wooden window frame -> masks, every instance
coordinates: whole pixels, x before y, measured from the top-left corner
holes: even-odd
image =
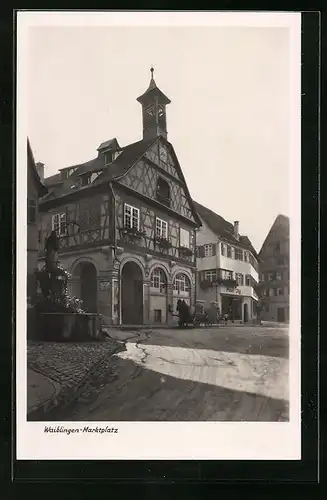
[[[189,230],[182,227],[180,227],[179,230],[179,246],[182,246],[190,249],[191,247],[191,235]],[[182,232],[183,231],[188,233],[188,243],[186,246],[183,242],[182,244],[182,240],[181,236]]]
[[[181,292],[184,293],[191,293],[191,284],[190,280],[186,274],[184,273],[179,273],[175,276],[174,280],[173,289],[179,293]],[[181,287],[177,286],[178,283],[184,285]]]
[[[158,217],[156,217],[155,222],[156,223],[155,232],[157,238],[161,238],[168,239],[168,222],[165,220]],[[158,226],[158,221],[159,223],[159,228]]]
[[[217,277],[217,271],[215,270],[208,270],[204,272],[205,281],[206,280],[211,282],[214,281]]]
[[[152,271],[151,276],[151,288],[153,288],[156,290],[160,291],[160,293],[164,293],[166,291],[167,283],[167,278],[165,273],[161,268],[157,267]]]
[[[52,214],[52,230],[56,232],[59,237],[67,235],[67,216],[66,212],[60,212]],[[57,224],[56,222],[56,218],[58,219]]]
[[[204,257],[212,257],[213,255],[213,246],[210,242],[209,244],[204,244]]]
[[[134,206],[127,203],[125,203],[124,206],[124,227],[129,228],[134,228],[138,230],[139,232],[140,228],[140,210],[139,208]],[[130,219],[130,223],[126,225],[126,218],[129,217]],[[137,222],[136,227],[133,223],[133,218],[135,220],[136,218]],[[129,208],[130,210],[130,214],[126,213]],[[134,211],[137,215],[137,218],[134,214]]]

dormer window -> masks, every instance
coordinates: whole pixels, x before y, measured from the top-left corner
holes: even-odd
[[[87,186],[90,182],[91,178],[89,173],[81,175],[81,186]]]
[[[170,206],[170,187],[167,181],[161,177],[159,177],[157,183],[156,197],[159,202],[167,206]]]
[[[121,154],[122,151],[121,150],[115,151],[108,151],[104,153],[104,159],[105,165],[108,165],[115,161],[117,157]]]
[[[105,155],[105,163],[106,165],[111,163],[113,158],[111,157],[113,157],[112,152],[106,152]]]

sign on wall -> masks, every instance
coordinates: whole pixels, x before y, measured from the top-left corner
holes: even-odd
[[[233,288],[223,287],[221,289],[221,293],[229,293],[234,295],[237,294],[241,295],[241,290],[237,288]]]
[[[110,286],[110,281],[100,281],[100,290],[103,291],[109,290]]]

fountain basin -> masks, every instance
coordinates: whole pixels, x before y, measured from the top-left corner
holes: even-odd
[[[38,339],[48,341],[65,341],[69,342],[74,341],[90,341],[99,340],[101,336],[101,315],[94,313],[57,312],[40,312],[36,317],[36,327]]]

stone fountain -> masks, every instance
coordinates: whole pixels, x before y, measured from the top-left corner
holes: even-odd
[[[39,292],[35,302],[36,324],[36,337],[40,340],[73,341],[81,341],[101,339],[101,317],[97,314],[85,312],[82,308],[82,301],[75,297],[68,296],[68,282],[70,275],[59,263],[58,256],[59,241],[55,231],[52,231],[45,244],[45,264],[43,268],[36,273],[36,279]]]

